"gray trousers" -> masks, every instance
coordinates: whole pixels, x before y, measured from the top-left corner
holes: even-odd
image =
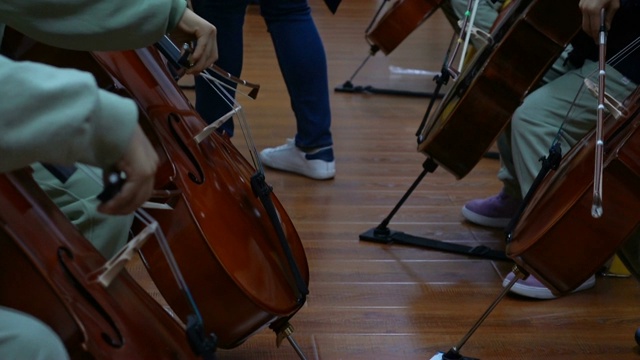
[[[503,1],[496,1],[495,3],[490,0],[480,0],[473,25],[477,28],[486,32],[490,30],[497,17],[502,5]],[[469,0],[451,0],[449,1],[445,1],[441,4],[441,8],[445,15],[456,31],[459,31],[458,20],[463,19],[468,7]]]
[[[77,170],[63,183],[40,164],[31,165],[34,170],[33,177],[40,186],[69,219],[98,250],[107,260],[126,244],[133,219],[133,215],[121,216],[104,215],[96,211],[98,203],[96,196],[102,190],[102,186],[89,177],[84,171]],[[98,175],[102,177],[102,172],[98,169]]]
[[[555,76],[547,77],[547,83],[528,95],[513,115],[510,124],[500,138],[498,144],[502,165],[497,177],[503,182],[505,192],[513,196],[524,198],[541,168],[540,157],[548,155],[551,146],[556,138],[559,140],[564,154],[595,127],[597,119],[597,99],[583,86],[585,77],[598,83],[597,72],[598,66],[597,62],[587,61],[581,68],[571,69],[561,75],[562,57],[556,64]],[[622,102],[638,86],[612,68],[606,67],[606,92]]]
[[[494,2],[490,0],[479,0],[476,14],[473,25],[477,28],[486,32],[489,32],[497,17],[502,6],[503,1],[498,1]],[[451,0],[451,5],[455,13],[459,19],[463,18],[468,8],[469,0]]]
[[[4,307],[0,307],[0,357],[4,360],[64,360],[69,358],[63,343],[54,331],[44,323],[32,316],[15,310]]]

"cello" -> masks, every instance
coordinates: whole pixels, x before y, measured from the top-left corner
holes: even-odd
[[[493,42],[474,55],[474,61],[466,67],[423,127],[418,132],[418,150],[459,179],[467,175],[489,149],[507,124],[512,114],[532,87],[538,83],[546,71],[578,31],[582,22],[576,0],[563,1],[543,0],[515,0],[503,11],[491,35]]]
[[[366,38],[369,42],[371,46],[371,54],[375,54],[379,50],[388,55],[439,8],[444,0],[396,0],[385,14],[378,21],[371,29],[366,31]]]
[[[509,260],[503,252],[491,250],[483,246],[473,247],[461,246],[432,239],[417,237],[389,229],[388,225],[397,212],[426,175],[433,172],[441,165],[459,180],[467,175],[487,152],[509,121],[512,114],[530,89],[534,87],[580,28],[581,18],[577,0],[558,2],[551,0],[512,0],[500,13],[491,33],[492,41],[474,54],[472,59],[456,78],[455,82],[438,105],[435,112],[431,114],[433,100],[430,104],[417,132],[418,150],[426,156],[421,173],[388,215],[379,225],[360,234],[360,239],[383,243],[395,242],[499,260]]]
[[[198,359],[189,344],[183,327],[176,321],[144,290],[125,272],[120,273],[107,288],[93,279],[93,274],[107,261],[83,236],[38,186],[27,169],[0,175],[0,223],[0,304],[31,314],[48,324],[60,337],[72,359]]]
[[[381,50],[386,55],[388,55],[439,8],[444,0],[396,0],[384,15],[377,21],[378,17],[383,9],[385,2],[390,0],[384,0],[365,32],[365,39],[370,46],[369,53],[347,81],[341,86],[335,88],[336,91],[353,92],[360,92],[365,91],[375,93],[402,94],[416,94],[411,92],[379,89],[375,89],[370,86],[355,86],[352,82],[355,77],[371,57]]]
[[[622,104],[605,92],[607,37],[605,8],[600,15],[598,87],[588,79],[584,79],[585,84],[598,98],[597,114],[598,118],[595,128],[588,134],[565,155],[553,175],[541,172],[525,198],[524,211],[513,219],[507,233],[507,252],[520,268],[535,274],[537,278],[557,295],[565,294],[575,289],[605,264],[623,244],[634,237],[640,227],[640,216],[635,212],[627,210],[640,207],[640,191],[638,187],[640,175],[640,139],[640,88],[636,87]],[[637,33],[629,33],[627,46],[619,51],[620,56],[611,57],[611,61],[619,61],[637,50]],[[632,23],[640,12],[631,9],[626,18],[619,20],[623,23]],[[604,108],[610,108],[610,115],[605,119]],[[590,197],[585,186],[592,188]]]
[[[618,120],[610,118],[606,123],[605,136],[603,187],[606,194],[602,206],[608,210],[597,220],[591,216],[591,190],[593,183],[595,145],[597,141],[594,130],[572,148],[563,158],[559,167],[552,176],[548,175],[536,190],[517,225],[507,238],[507,253],[520,268],[533,275],[557,295],[567,294],[579,286],[602,267],[615,253],[640,228],[640,217],[637,212],[628,210],[640,208],[640,130],[640,88],[626,100],[628,115]]]
[[[200,309],[205,331],[216,335],[218,348],[228,349],[238,346],[255,333],[269,326],[277,333],[278,344],[285,336],[291,343],[289,319],[305,304],[309,277],[306,256],[295,227],[282,206],[254,169],[228,138],[214,131],[199,141],[194,140],[207,125],[194,109],[177,85],[162,56],[153,47],[121,52],[80,52],[50,47],[23,37],[11,40],[13,57],[39,61],[58,66],[71,67],[91,72],[101,87],[120,95],[132,98],[139,105],[141,125],[158,153],[160,161],[155,180],[155,190],[151,200],[162,209],[147,209],[158,222],[169,243],[186,282],[191,287],[193,299]],[[148,240],[139,251],[143,262],[157,287],[175,314],[184,322],[192,310],[173,278],[158,242]],[[272,208],[262,203],[265,196],[272,202]],[[279,224],[273,225],[274,216]]]
[[[591,216],[594,161],[597,139],[595,130],[588,134],[565,155],[555,172],[546,174],[542,182],[535,190],[514,230],[508,233],[506,253],[516,264],[513,269],[514,277],[463,338],[446,353],[441,356],[443,360],[466,359],[459,354],[460,349],[517,281],[533,275],[557,296],[569,294],[604,265],[622,246],[623,260],[636,265],[633,269],[637,278],[637,259],[630,260],[629,256],[637,256],[640,215],[629,209],[638,209],[640,205],[640,97],[640,87],[626,101],[627,113],[619,120],[610,119],[605,125],[606,141],[604,151],[603,188],[607,195],[602,202],[607,211],[598,219]],[[640,335],[637,331],[636,342]]]
[[[583,81],[598,98],[597,110],[598,118],[595,129],[588,133],[560,160],[558,143],[554,142],[549,156],[559,161],[544,159],[546,163],[526,195],[520,211],[512,220],[507,229],[507,254],[516,264],[513,269],[514,277],[504,288],[500,295],[459,343],[443,356],[444,359],[460,359],[459,349],[497,304],[518,280],[533,275],[557,296],[565,295],[577,288],[605,264],[622,245],[632,242],[626,249],[637,249],[640,232],[640,217],[636,210],[640,205],[640,105],[640,87],[636,87],[622,104],[605,93],[606,34],[605,9],[601,9],[599,43],[599,87],[595,87],[587,77]],[[623,59],[637,49],[638,38],[632,40],[633,34],[629,34],[632,41],[621,51]],[[604,108],[609,108],[610,114],[605,121]],[[640,330],[636,330],[636,341],[640,342]],[[547,167],[556,171],[547,172]]]

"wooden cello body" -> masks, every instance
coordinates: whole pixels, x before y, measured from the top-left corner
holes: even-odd
[[[380,50],[387,56],[418,27],[432,15],[439,7],[444,0],[396,0],[385,14],[380,19],[371,30],[366,33],[366,37],[372,45],[375,51]]]
[[[428,120],[418,137],[418,150],[428,156],[459,179],[467,175],[494,143],[527,93],[537,84],[579,29],[581,21],[577,0],[558,1],[550,0],[513,0],[500,16],[491,34],[493,43],[478,51],[469,65],[462,72]]]
[[[20,37],[13,45],[15,57],[35,60],[58,66],[72,67],[91,72],[101,87],[137,101],[140,111],[140,123],[161,158],[152,201],[170,206],[171,210],[146,210],[158,222],[170,245],[172,252],[202,316],[205,333],[215,333],[218,348],[233,348],[264,328],[288,319],[300,309],[306,300],[306,294],[296,282],[296,271],[306,287],[309,280],[308,266],[303,246],[292,222],[274,194],[269,194],[287,242],[285,247],[276,227],[251,187],[256,171],[229,139],[215,132],[199,143],[193,139],[206,125],[177,85],[160,54],[153,47],[133,51],[88,53],[52,48]],[[155,284],[175,314],[184,321],[193,312],[193,308],[176,282],[157,241],[149,239],[139,252]]]
[[[26,169],[0,175],[0,256],[0,304],[31,314],[46,323],[59,335],[72,359],[197,359],[187,341],[184,328],[177,322],[143,289],[125,272],[120,273],[107,288],[92,280],[93,275],[106,261],[44,193]]]
[[[161,225],[196,302],[201,310],[206,331],[215,333],[221,348],[235,347],[260,330],[280,318],[286,318],[296,313],[304,303],[306,294],[300,293],[273,224],[252,189],[251,180],[256,171],[227,138],[215,133],[197,145],[192,138],[207,125],[193,109],[173,80],[156,52],[149,48],[120,53],[94,53],[95,57],[119,85],[121,94],[127,94],[137,101],[145,115],[144,128],[161,155],[161,169],[156,176],[156,189],[165,191],[168,196],[161,196],[151,199],[171,205],[173,210],[148,211]],[[190,311],[164,262],[161,249],[150,242],[142,248],[141,255],[155,283],[174,311],[182,318]],[[276,206],[282,227],[304,281],[308,284],[309,274],[306,256],[295,227],[274,194],[270,197]]]
[[[627,101],[628,117],[618,120],[610,118],[606,123],[603,183],[603,217],[596,219],[591,216],[594,165],[595,139],[594,132],[587,135],[564,156],[558,169],[548,174],[537,189],[508,241],[506,252],[522,269],[534,275],[557,295],[569,293],[579,286],[602,267],[615,253],[640,227],[640,134],[640,91],[636,91]]]

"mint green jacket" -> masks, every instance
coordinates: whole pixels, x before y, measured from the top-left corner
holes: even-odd
[[[34,62],[16,61],[0,56],[0,172],[10,171],[38,161],[65,164],[80,162],[105,168],[113,164],[123,155],[138,119],[138,111],[134,101],[100,90],[91,74],[75,70],[56,68]],[[79,50],[117,50],[138,48],[151,45],[176,26],[186,8],[186,0],[2,0],[0,4],[0,22],[49,45]]]

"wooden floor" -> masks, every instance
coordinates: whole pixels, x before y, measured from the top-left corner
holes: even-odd
[[[428,98],[336,92],[332,90],[348,81],[369,52],[364,33],[381,1],[345,0],[333,16],[321,0],[311,0],[316,23],[324,40],[328,58],[337,174],[333,181],[316,181],[268,169],[265,176],[295,225],[305,247],[310,269],[310,294],[305,305],[293,319],[294,336],[308,359],[429,359],[438,351],[446,351],[459,341],[500,292],[502,279],[510,270],[511,264],[398,245],[384,245],[359,240],[359,234],[380,224],[419,174],[425,157],[416,151],[416,132],[428,104]],[[640,285],[631,278],[598,277],[595,289],[549,301],[533,301],[512,296],[506,296],[461,350],[462,355],[484,359],[639,359],[634,333],[640,322]],[[495,194],[502,188],[496,177],[499,161],[485,158],[468,176],[458,181],[442,168],[427,176],[389,224],[391,229],[450,242],[504,249],[502,232],[474,226],[464,221],[459,210],[466,201]],[[261,92],[255,101],[241,98],[257,149],[279,145],[295,134],[295,122],[269,37],[256,6],[251,6],[247,17],[244,79],[262,84]],[[432,75],[440,70],[452,31],[440,10],[388,56],[376,53],[353,80],[353,84],[404,90],[430,91],[433,87]],[[299,358],[287,342],[277,349],[275,336],[268,328],[233,350],[219,350],[219,359],[294,359]],[[234,138],[239,148],[244,147],[241,137]]]

